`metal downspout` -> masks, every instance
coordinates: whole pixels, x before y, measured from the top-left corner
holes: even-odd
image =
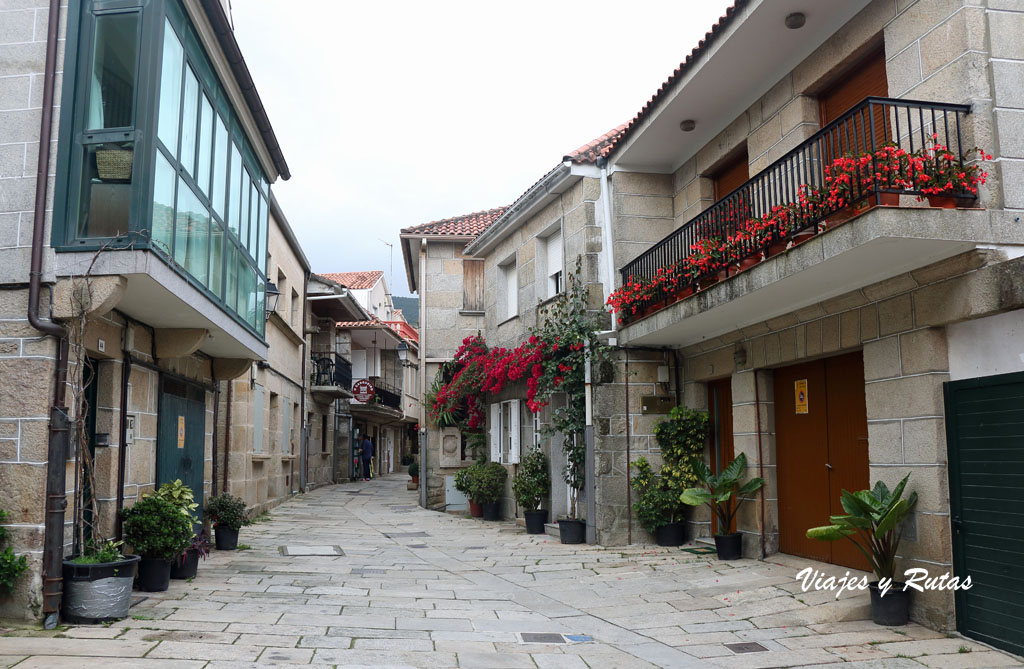
[[[303,426],[300,435],[300,447],[304,450],[301,454],[302,463],[302,482],[301,491],[306,493],[306,488],[309,484],[308,475],[308,434],[307,430],[311,429],[306,423],[307,419],[305,407],[309,381],[307,377],[307,364],[308,352],[306,336],[308,302],[306,298],[308,294],[308,287],[310,272],[304,272],[302,319],[301,330],[303,334],[301,349],[302,354],[301,365],[302,390],[300,400],[300,425]]]
[[[605,224],[602,229],[603,247],[606,251],[605,255],[607,278],[604,297],[606,301],[615,286],[615,271],[613,237],[612,230],[613,225],[611,201],[611,192],[607,158],[598,158],[597,164],[601,171],[601,189],[603,216]],[[611,317],[612,325],[612,331],[617,330],[617,318]]]
[[[223,485],[222,493],[228,493],[228,479],[230,458],[231,438],[231,410],[233,391],[233,379],[228,379],[227,384],[226,411],[225,418],[225,439],[224,468],[222,477]]]
[[[427,489],[429,485],[428,454],[428,432],[426,426],[426,406],[425,402],[426,394],[427,360],[427,313],[425,307],[425,290],[427,242],[425,238],[420,243],[420,266],[418,291],[420,297],[419,320],[420,335],[419,340],[419,349],[422,354],[422,372],[420,376],[421,421],[420,426],[420,506],[428,509],[428,498]]]
[[[45,499],[43,568],[43,598],[44,628],[51,629],[56,628],[61,601],[64,530],[64,511],[66,507],[65,470],[70,440],[69,421],[65,405],[68,350],[67,332],[63,327],[51,321],[43,321],[38,317],[42,271],[42,258],[51,146],[51,135],[59,27],[60,0],[49,0],[46,51],[39,139],[29,282],[28,321],[32,327],[59,340],[54,378],[53,402],[50,412]]]
[[[119,443],[117,479],[118,478],[116,497],[116,508],[115,533],[118,540],[122,539],[122,521],[120,513],[124,505],[124,489],[126,464],[127,406],[128,387],[130,378],[131,360],[129,352],[123,350],[120,398]],[[131,327],[131,323],[126,323],[126,330]]]
[[[218,496],[218,469],[217,464],[218,442],[219,405],[220,399],[220,381],[216,381],[214,389],[214,400],[213,419],[214,427],[212,437],[212,492],[212,496]]]
[[[755,403],[758,455],[759,477],[764,478],[762,442],[759,391],[757,369],[753,370],[755,387]],[[762,486],[760,497],[760,508],[761,528],[760,537],[761,559],[763,560],[766,556],[766,536],[765,513],[765,490]]]
[[[627,510],[627,545],[632,545],[632,509],[630,480],[631,468],[631,452],[630,448],[631,434],[629,403],[629,349],[625,347],[625,418],[626,440],[626,488]]]

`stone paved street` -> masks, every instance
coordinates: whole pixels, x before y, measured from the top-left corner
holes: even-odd
[[[1018,660],[959,637],[951,638],[914,624],[889,630],[867,621],[866,595],[860,593],[834,602],[827,593],[800,593],[793,574],[807,563],[791,558],[725,563],[673,549],[564,546],[551,536],[530,536],[510,522],[491,523],[421,510],[402,477],[321,488],[276,508],[268,521],[243,529],[241,541],[252,549],[217,553],[202,564],[195,582],[173,581],[170,591],[151,596],[132,609],[132,617],[109,626],[72,627],[51,633],[12,631],[0,638],[0,667],[37,668],[65,667],[230,669],[271,665],[285,666],[530,668],[703,667],[744,668],[810,666],[847,662],[849,667],[898,669],[1023,666]],[[767,650],[738,655],[725,644],[755,642]],[[530,643],[529,633],[571,635],[557,643]]]

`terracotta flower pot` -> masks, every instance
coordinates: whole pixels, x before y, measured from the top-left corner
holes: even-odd
[[[949,209],[956,208],[957,204],[956,198],[951,196],[933,195],[927,195],[927,200],[930,207]]]
[[[879,206],[898,207],[900,203],[900,193],[894,193],[882,192],[878,194],[879,196]]]
[[[474,501],[470,500],[469,503],[470,512],[472,517],[479,518],[483,516],[483,507],[479,504]]]
[[[741,272],[754,266],[760,263],[762,260],[760,253],[758,252],[739,261],[736,271]]]

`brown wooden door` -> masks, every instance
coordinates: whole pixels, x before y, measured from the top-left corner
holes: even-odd
[[[867,561],[849,541],[829,543],[808,539],[805,533],[808,528],[827,524],[829,515],[845,514],[840,503],[841,490],[855,491],[869,488],[867,428],[862,354],[858,352],[776,370],[774,387],[775,403],[780,548],[783,552],[864,570],[870,569]],[[806,406],[797,407],[799,390],[805,391]]]
[[[718,170],[713,177],[714,189],[714,197],[716,201],[722,199],[749,179],[749,168],[747,151],[743,150],[741,154],[736,156]]]
[[[867,97],[888,97],[888,86],[886,74],[884,47],[880,46],[838,75],[833,83],[819,95],[819,114],[822,127],[839,117]],[[876,147],[888,140],[890,134],[886,127],[886,112],[878,107],[869,122],[866,110],[863,118],[859,116],[837,131],[826,136],[826,153],[833,158],[848,153],[855,154],[869,150],[871,134],[873,125]]]
[[[708,382],[708,398],[710,433],[710,468],[717,474],[734,459],[732,398],[731,391],[731,378]],[[712,514],[712,533],[716,535],[718,531],[716,515]],[[736,532],[736,524],[734,520],[728,532]]]

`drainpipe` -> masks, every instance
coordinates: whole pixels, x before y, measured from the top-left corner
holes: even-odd
[[[629,349],[625,347],[625,418],[626,440],[626,487],[627,509],[627,544],[632,545],[632,511],[630,477],[631,471],[631,456],[630,447],[631,435],[629,401]]]
[[[131,365],[131,357],[128,351],[123,350],[120,398],[119,442],[116,501],[116,535],[119,541],[122,537],[122,521],[120,512],[124,505],[124,492],[126,461],[127,409],[127,399]],[[126,329],[132,327],[130,323],[125,323]]]
[[[227,382],[226,412],[225,419],[225,442],[224,469],[222,477],[223,483],[223,493],[228,493],[228,478],[230,457],[231,439],[231,410],[233,391],[233,379],[229,379]]]
[[[428,440],[428,433],[426,425],[426,407],[425,403],[426,391],[427,363],[427,312],[425,308],[425,290],[427,241],[423,237],[420,241],[420,265],[418,290],[420,303],[419,314],[420,344],[419,349],[423,354],[423,371],[420,375],[421,420],[420,425],[420,469],[421,473],[420,496],[420,506],[428,509],[428,498],[427,491],[429,480],[427,464]]]
[[[42,258],[51,146],[51,134],[59,26],[60,0],[49,0],[47,36],[37,167],[29,282],[28,321],[32,327],[59,340],[54,377],[53,403],[50,410],[45,501],[43,568],[43,600],[44,628],[54,629],[58,622],[62,588],[62,572],[64,533],[64,511],[66,507],[65,470],[70,440],[70,426],[65,405],[66,393],[67,362],[69,347],[65,328],[51,321],[43,321],[38,317],[42,269]]]
[[[218,496],[218,469],[217,465],[218,439],[219,406],[220,398],[220,381],[216,381],[214,388],[214,399],[213,420],[214,426],[212,438],[212,451],[213,455],[212,460],[212,496]]]
[[[755,404],[759,470],[759,476],[763,479],[764,475],[762,445],[761,423],[760,418],[760,405],[757,369],[753,370],[755,387]],[[765,492],[762,487],[760,498],[760,507],[761,529],[760,537],[761,559],[765,559],[766,555],[766,536],[765,513]]]
[[[587,492],[586,503],[586,516],[585,537],[588,544],[597,544],[596,529],[596,471],[595,438],[593,421],[592,396],[591,351],[589,339],[585,345],[584,378],[585,422],[584,434],[585,444],[585,462],[584,466],[585,480],[585,487]]]
[[[309,381],[307,377],[307,363],[308,353],[306,339],[307,314],[308,304],[307,298],[310,273],[306,271],[304,275],[303,291],[302,296],[303,301],[301,330],[303,334],[301,349],[301,366],[302,388],[300,400],[300,418],[302,429],[300,433],[300,443],[303,450],[301,457],[303,465],[301,489],[304,493],[308,482],[308,441],[306,429],[306,413],[305,409],[306,397],[309,386]]]
[[[606,251],[605,256],[606,263],[607,281],[605,285],[604,299],[607,300],[615,285],[615,270],[612,227],[613,223],[612,218],[611,191],[607,157],[602,157],[597,160],[597,165],[601,170],[601,189],[604,220],[605,224],[602,229],[603,247]],[[613,316],[611,320],[613,330],[617,330],[617,319]]]

